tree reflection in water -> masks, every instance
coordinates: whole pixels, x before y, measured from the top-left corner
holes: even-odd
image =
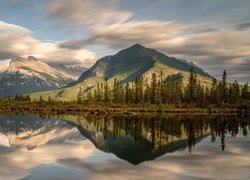
[[[234,138],[241,131],[245,137],[249,129],[250,119],[246,117],[245,118],[241,118],[234,116],[182,116],[174,115],[170,116],[145,114],[143,115],[125,115],[99,116],[87,115],[78,117],[72,116],[64,116],[64,118],[72,125],[77,127],[83,136],[87,137],[99,150],[116,154],[120,158],[126,160],[133,164],[138,164],[144,161],[154,159],[166,153],[173,152],[188,147],[190,154],[197,143],[207,136],[211,135],[211,141],[215,142],[217,138],[220,138],[222,151],[224,151],[226,146],[225,138],[227,134]]]

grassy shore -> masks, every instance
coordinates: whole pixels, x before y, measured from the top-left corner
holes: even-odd
[[[0,104],[0,113],[10,113],[14,112],[21,113],[32,113],[51,114],[84,113],[96,114],[96,115],[117,113],[124,114],[148,113],[164,113],[187,114],[241,114],[239,115],[246,114],[250,114],[250,108],[215,108],[211,107],[207,108],[193,108],[195,107],[176,108],[172,106],[162,105],[120,105],[109,104],[109,105],[100,104],[90,105],[79,104],[75,102],[45,102],[47,101],[41,102],[17,102],[9,101]]]

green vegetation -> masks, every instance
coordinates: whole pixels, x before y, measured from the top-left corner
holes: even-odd
[[[174,81],[162,80],[162,71],[158,77],[156,73],[152,73],[151,82],[144,81],[143,77],[136,78],[134,82],[129,82],[124,85],[116,78],[113,79],[113,85],[106,79],[104,83],[101,82],[97,84],[96,88],[86,94],[81,88],[78,91],[77,96],[77,100],[71,101],[59,101],[51,98],[50,96],[46,97],[40,96],[38,100],[32,101],[29,95],[17,95],[13,98],[0,98],[1,103],[0,108],[1,111],[14,111],[49,112],[63,113],[68,112],[82,112],[86,111],[100,114],[104,113],[121,112],[119,113],[130,112],[159,112],[192,113],[228,113],[249,112],[250,106],[250,89],[248,83],[243,86],[236,81],[232,83],[226,83],[227,74],[225,70],[223,73],[222,81],[213,80],[211,87],[206,87],[199,82],[196,74],[191,67],[190,76],[186,86],[184,88],[181,81]]]
[[[218,82],[214,79],[211,87],[206,87],[199,82],[196,75],[191,67],[189,81],[186,87],[182,87],[182,82],[178,81],[163,81],[161,74],[158,77],[157,74],[153,73],[151,78],[151,82],[144,81],[142,77],[136,78],[134,82],[127,83],[123,85],[115,77],[112,88],[110,88],[107,79],[104,84],[98,82],[96,90],[88,92],[87,96],[84,96],[84,92],[80,90],[77,96],[78,97],[77,102],[87,105],[96,104],[103,104],[108,106],[117,105],[139,105],[143,106],[158,105],[164,105],[176,108],[225,108],[250,107],[247,105],[250,101],[250,89],[247,83],[243,86],[240,86],[237,81],[230,83],[226,83],[227,74],[225,70],[223,73],[222,81]]]

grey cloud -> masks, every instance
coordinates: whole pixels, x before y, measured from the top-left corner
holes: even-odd
[[[70,0],[72,1],[64,0],[54,0],[48,7],[46,17],[48,19],[60,19],[67,22],[68,24],[73,25],[86,25],[107,24],[111,24],[117,22],[121,22],[125,21],[131,17],[131,13],[129,12],[122,11],[118,11],[115,9],[116,5],[116,0],[108,0],[103,3],[103,0]]]
[[[81,48],[87,45],[94,44],[99,44],[108,45],[115,49],[127,47],[129,45],[136,43],[149,44],[156,41],[167,40],[173,40],[173,36],[174,37],[178,36],[178,33],[183,32],[181,31],[187,27],[183,25],[175,22],[150,21],[131,21],[123,23],[116,23],[111,25],[99,26],[95,26],[90,29],[90,36],[88,39],[76,40],[69,41],[61,44],[60,46],[66,48]]]
[[[243,69],[250,68],[249,62],[250,58],[250,38],[245,34],[239,31],[227,30],[215,30],[207,28],[203,28],[196,25],[188,25],[175,22],[149,21],[130,21],[123,23],[118,23],[110,25],[92,27],[90,33],[90,37],[87,39],[73,40],[60,44],[60,48],[73,49],[79,49],[92,44],[98,44],[109,45],[111,48],[118,49],[124,48],[136,43],[140,43],[151,48],[155,48],[169,55],[178,57],[179,58],[183,58],[197,63],[202,67],[212,68],[213,67],[218,67],[220,71],[227,69],[230,71],[234,69],[234,65],[238,66],[236,70],[238,73],[243,75]]]
[[[244,22],[246,23],[237,24],[235,27],[236,30],[245,30],[250,29],[250,22]]]
[[[220,29],[219,27],[229,23],[234,23],[240,20],[244,22],[248,11],[249,2],[241,0],[241,3],[235,2],[228,2],[224,0],[220,2],[211,2],[207,0],[203,2],[198,1],[194,3],[184,2],[189,8],[184,7],[182,1],[166,1],[152,2],[148,0],[144,0],[144,6],[140,1],[136,2],[116,0],[109,0],[105,5],[98,0],[90,1],[73,0],[71,4],[71,2],[60,3],[63,1],[55,0],[48,7],[47,17],[66,21],[66,25],[88,25],[89,31],[89,37],[85,39],[75,39],[59,44],[60,48],[78,50],[90,45],[106,45],[116,50],[124,48],[136,43],[140,43],[151,48],[155,48],[169,55],[184,58],[194,62],[202,67],[213,68],[217,66],[219,70],[227,69],[232,70],[231,66],[237,64],[236,60],[240,58],[244,59],[244,63],[249,62],[250,52],[250,37],[243,31],[238,31],[249,28],[249,22],[238,25],[235,30],[225,29]],[[179,23],[175,21],[167,21],[167,19],[176,19],[181,21],[188,22],[190,18],[196,20],[201,23],[197,24]],[[131,20],[139,17],[141,19],[162,19],[160,20]],[[239,65],[238,73],[243,75],[241,71],[244,67]],[[235,17],[236,12],[238,16]]]

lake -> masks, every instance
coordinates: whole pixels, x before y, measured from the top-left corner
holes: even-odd
[[[152,114],[96,116],[92,115],[62,115],[58,116],[16,115],[0,115],[0,179],[102,179],[117,179],[121,180],[134,179],[206,179],[250,179],[250,140],[249,136],[250,128],[250,117],[222,116],[189,116]]]

